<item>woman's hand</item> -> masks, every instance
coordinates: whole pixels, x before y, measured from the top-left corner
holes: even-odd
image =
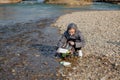
[[[76,44],[72,41],[69,41],[69,43],[72,47],[73,46]]]

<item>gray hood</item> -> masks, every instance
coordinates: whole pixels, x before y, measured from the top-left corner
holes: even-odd
[[[76,24],[72,23],[68,25],[67,29],[64,34],[67,39],[71,38],[75,39],[76,37],[76,35],[77,37],[80,31],[78,29]],[[75,29],[76,32],[75,33],[73,36],[70,36],[69,32],[68,32],[71,28]]]
[[[70,23],[67,28],[67,33],[71,28],[75,29],[76,32],[78,29],[76,24],[72,23]]]

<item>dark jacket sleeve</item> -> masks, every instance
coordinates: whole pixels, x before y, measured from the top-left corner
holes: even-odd
[[[64,34],[63,34],[59,41],[57,45],[59,47],[64,47],[66,44],[67,40]]]
[[[78,34],[78,40],[76,40],[75,44],[75,48],[80,48],[84,47],[85,43],[85,41],[83,36],[80,31]]]

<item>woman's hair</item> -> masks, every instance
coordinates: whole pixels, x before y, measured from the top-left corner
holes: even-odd
[[[77,25],[74,23],[70,23],[67,28],[67,32],[68,31],[71,29],[75,29],[76,32],[77,28]]]

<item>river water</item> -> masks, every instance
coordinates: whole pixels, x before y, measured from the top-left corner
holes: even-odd
[[[0,25],[8,25],[16,23],[25,23],[31,21],[35,21],[41,19],[50,18],[54,18],[60,16],[62,14],[64,14],[68,12],[77,11],[93,10],[120,10],[120,5],[105,3],[93,3],[92,5],[82,6],[72,7],[68,7],[60,5],[54,5],[48,4],[38,3],[34,1],[30,2],[32,1],[25,1],[27,2],[23,2],[15,4],[4,4],[6,5],[1,4],[0,7]]]

